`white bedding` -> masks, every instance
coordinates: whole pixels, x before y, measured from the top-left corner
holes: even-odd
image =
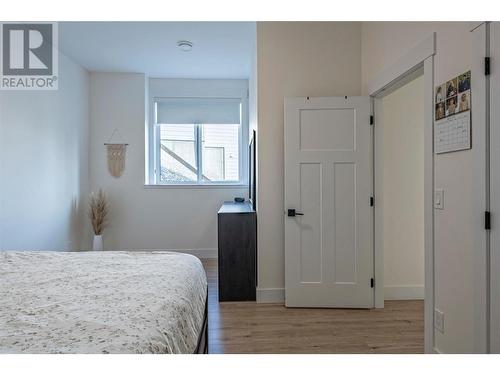
[[[201,262],[192,255],[167,252],[105,252],[0,252],[0,353],[194,353],[202,326],[207,286],[206,276]]]

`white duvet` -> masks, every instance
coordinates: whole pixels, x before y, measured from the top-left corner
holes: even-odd
[[[194,353],[203,321],[207,285],[206,276],[201,262],[192,255],[164,252],[28,252],[0,252],[0,353]]]

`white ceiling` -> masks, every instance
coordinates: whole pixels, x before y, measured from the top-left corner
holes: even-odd
[[[251,22],[60,22],[59,27],[59,42],[60,50],[89,71],[122,72],[144,73],[153,77],[188,78],[248,78],[255,39],[255,23]],[[178,40],[190,40],[193,44],[192,52],[183,52],[177,46]]]

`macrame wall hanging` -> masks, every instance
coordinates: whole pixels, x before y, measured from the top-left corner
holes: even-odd
[[[127,143],[121,143],[113,142],[113,137],[119,133],[118,129],[115,128],[112,133],[107,143],[103,144],[107,147],[107,153],[108,171],[113,177],[118,178],[123,174],[125,168],[126,150]]]

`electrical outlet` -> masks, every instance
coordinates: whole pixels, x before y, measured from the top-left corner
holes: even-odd
[[[435,309],[434,314],[434,327],[439,331],[442,333],[444,333],[444,313],[437,309]]]
[[[434,208],[437,209],[443,210],[444,208],[444,190],[442,189],[435,189],[434,200]]]

